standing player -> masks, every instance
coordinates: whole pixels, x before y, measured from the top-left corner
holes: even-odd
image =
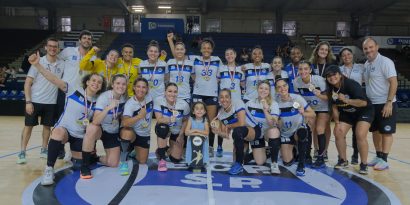
[[[330,45],[327,41],[323,41],[316,45],[316,46],[312,53],[310,59],[308,60],[312,63],[313,74],[318,75],[322,77],[324,76],[325,69],[329,66],[335,64],[334,59],[335,61],[335,56],[334,56]]]
[[[127,77],[122,74],[117,74],[112,77],[112,81],[110,83],[111,89],[102,93],[98,98],[95,107],[94,115],[91,123],[87,127],[83,140],[82,151],[82,162],[80,178],[85,179],[93,178],[89,167],[96,142],[100,138],[102,142],[107,155],[99,158],[100,162],[105,165],[111,167],[116,167],[118,166],[120,151],[120,144],[118,140],[120,136],[119,130],[120,124],[119,124],[120,116],[122,115],[126,99],[127,83]]]
[[[25,111],[25,126],[23,129],[21,139],[21,152],[19,153],[17,163],[22,164],[26,163],[26,149],[34,126],[38,125],[38,117],[41,116],[41,123],[43,126],[42,136],[43,140],[40,155],[43,159],[47,157],[47,145],[50,135],[50,128],[55,122],[54,118],[55,116],[55,111],[57,96],[57,92],[58,88],[41,75],[33,65],[29,71],[24,86],[25,98],[26,102]],[[39,59],[39,64],[48,69],[53,74],[60,78],[61,78],[65,67],[65,63],[57,58],[58,50],[59,52],[58,40],[49,37],[46,42],[45,49],[47,54]]]
[[[245,76],[241,69],[241,67],[236,65],[235,58],[236,60],[236,53],[234,49],[230,48],[228,48],[225,52],[225,58],[227,62],[227,65],[222,65],[219,71],[220,87],[220,89],[228,88],[231,92],[232,100],[236,101],[238,100],[242,100],[241,91],[241,85],[244,85]],[[223,138],[222,137],[218,137],[217,157],[222,157],[223,155],[223,150],[222,146],[223,142]]]
[[[129,99],[125,105],[124,112],[122,119],[122,126],[120,138],[121,146],[120,164],[119,166],[120,174],[124,176],[129,174],[127,159],[128,153],[130,149],[130,144],[132,149],[135,149],[136,155],[136,160],[141,164],[145,164],[148,159],[151,135],[150,133],[152,120],[153,106],[153,102],[152,97],[148,94],[149,88],[149,83],[145,78],[139,77],[133,82],[134,96]]]
[[[377,155],[369,164],[369,166],[374,166],[374,170],[384,170],[389,168],[389,164],[386,162],[393,142],[393,135],[396,130],[396,120],[397,112],[396,93],[398,84],[397,79],[397,75],[393,61],[386,57],[378,53],[378,44],[373,38],[367,38],[363,43],[363,50],[367,58],[365,65],[364,77],[366,86],[366,93],[374,107],[375,111],[375,118],[370,129],[373,134],[373,140]]]
[[[86,130],[86,126],[89,125],[93,115],[97,96],[103,91],[106,86],[105,79],[100,75],[95,73],[86,75],[83,79],[83,86],[76,89],[74,85],[70,85],[60,79],[41,65],[39,62],[39,53],[30,56],[29,61],[46,79],[67,93],[66,106],[63,114],[55,125],[48,146],[47,165],[40,183],[43,185],[50,185],[54,183],[54,165],[60,150],[63,149],[65,143],[69,142],[73,158],[77,159],[81,159],[81,155],[83,139]]]
[[[374,117],[374,112],[373,107],[358,83],[343,76],[340,70],[337,66],[329,66],[325,74],[327,81],[328,89],[327,93],[332,109],[333,118],[335,121],[335,126],[334,131],[339,158],[338,162],[335,166],[335,168],[344,168],[348,166],[348,162],[346,156],[346,135],[354,123],[357,130],[353,130],[356,134],[361,157],[361,160],[359,174],[368,174],[367,165],[368,145],[367,138],[367,134]]]
[[[324,159],[324,155],[326,150],[326,143],[329,139],[326,138],[325,133],[326,126],[329,124],[330,118],[328,113],[329,109],[326,94],[323,93],[326,91],[326,84],[325,79],[320,76],[316,75],[311,75],[312,71],[310,64],[306,61],[301,61],[299,64],[298,71],[299,75],[294,81],[294,87],[295,93],[299,94],[306,100],[310,107],[314,110],[316,114],[315,118],[309,119],[310,123],[310,127],[314,130],[315,142],[315,150],[318,150],[318,155],[315,162],[312,166],[314,168],[321,168],[325,167]],[[310,151],[309,156],[310,158]]]
[[[275,56],[272,60],[271,66],[272,70],[273,71],[269,74],[268,79],[271,85],[271,95],[273,98],[273,99],[277,98],[275,96],[276,91],[275,86],[275,81],[280,78],[283,79],[289,79],[288,73],[284,70],[282,70],[283,68],[283,62],[281,57],[279,56]]]
[[[351,79],[359,83],[359,85],[362,85],[364,81],[363,80],[364,68],[363,64],[360,64],[354,63],[353,53],[351,49],[347,48],[342,48],[339,54],[342,64],[340,67],[340,69],[344,77]],[[352,140],[353,154],[351,157],[351,164],[355,165],[358,164],[358,155],[359,151],[358,150],[356,136],[355,132],[356,128],[356,124],[352,124]]]
[[[288,75],[288,79],[284,79],[287,80],[288,80],[289,92],[290,93],[294,93],[293,85],[293,81],[298,75],[298,69],[299,63],[303,58],[303,54],[301,48],[297,46],[293,46],[290,51],[291,63],[288,64],[284,69],[284,71],[286,71]]]
[[[165,62],[159,59],[159,55],[160,51],[159,45],[157,41],[151,41],[147,48],[147,53],[148,59],[141,62],[139,72],[142,77],[148,80],[149,84],[149,92],[154,101],[158,97],[164,97],[164,92],[165,82],[169,82],[169,72],[167,66]]]
[[[157,98],[154,102],[154,110],[157,121],[155,128],[155,132],[157,136],[157,142],[158,146],[157,153],[159,156],[158,171],[167,171],[167,168],[165,158],[165,153],[167,149],[167,138],[170,137],[170,152],[169,159],[174,163],[179,163],[182,159],[184,140],[184,132],[189,115],[190,111],[189,105],[183,100],[177,99],[178,93],[178,86],[174,83],[168,83],[165,89],[165,98]]]
[[[175,47],[175,54],[174,59],[170,59],[167,63],[170,77],[170,82],[177,84],[178,88],[178,99],[185,100],[189,105],[191,100],[191,91],[190,82],[191,76],[194,72],[193,65],[193,61],[186,59],[185,54],[186,53],[185,44],[182,42],[176,42]]]
[[[110,50],[106,56],[105,60],[104,60],[97,58],[93,59],[93,55],[94,57],[100,49],[98,47],[94,46],[86,55],[80,62],[80,69],[85,71],[94,72],[95,72],[103,76],[107,82],[111,82],[111,77],[116,74],[120,72],[119,71],[118,67],[116,67],[119,55],[118,51],[116,50]]]
[[[252,52],[252,56],[251,56],[253,63],[249,63],[244,65],[244,70],[246,81],[246,91],[244,97],[244,102],[257,98],[258,94],[257,91],[257,87],[260,81],[266,80],[268,78],[271,69],[269,64],[268,63],[264,63],[262,62],[263,58],[263,52],[261,48],[257,46],[257,47],[253,48]]]
[[[276,82],[276,87],[278,95],[277,101],[279,105],[280,111],[281,124],[280,128],[281,140],[281,153],[284,166],[291,166],[294,161],[293,148],[297,143],[298,154],[298,163],[296,173],[299,176],[305,176],[305,169],[304,171],[305,164],[305,156],[308,145],[308,140],[309,130],[308,130],[305,122],[305,118],[315,118],[315,113],[310,107],[307,103],[304,98],[299,95],[290,93],[288,91],[289,87],[285,79],[278,79]]]

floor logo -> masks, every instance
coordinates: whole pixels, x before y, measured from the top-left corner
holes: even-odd
[[[168,163],[168,172],[157,172],[156,159],[150,158],[148,165],[139,165],[129,160],[131,174],[126,177],[120,176],[117,169],[97,165],[93,170],[94,179],[86,180],[79,179],[79,172],[66,168],[56,172],[56,185],[49,187],[44,187],[39,184],[40,179],[35,180],[23,193],[23,204],[154,204],[208,204],[209,192],[212,191],[216,204],[324,204],[328,205],[335,204],[352,204],[359,205],[372,204],[395,205],[401,203],[392,192],[375,182],[351,172],[329,168],[317,171],[307,168],[305,177],[297,177],[294,173],[297,166],[287,167],[280,167],[281,175],[270,175],[270,168],[266,166],[245,165],[243,174],[237,176],[227,175],[230,166],[231,156],[227,155],[222,158],[212,159],[210,164],[212,179],[212,187],[207,186],[207,173],[193,173],[187,170],[187,165]]]

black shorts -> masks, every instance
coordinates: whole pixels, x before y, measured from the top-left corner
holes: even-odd
[[[218,97],[214,96],[207,96],[197,95],[193,94],[192,98],[192,102],[194,103],[199,101],[204,102],[207,106],[214,105],[218,105]]]
[[[378,131],[382,134],[393,134],[396,132],[397,112],[397,103],[395,102],[391,105],[393,105],[392,114],[393,115],[385,119],[382,115],[382,110],[384,106],[384,104],[373,104],[374,110],[374,119],[372,124],[370,128],[370,132]]]
[[[25,126],[34,126],[38,125],[38,118],[40,115],[41,119],[41,125],[48,126],[54,126],[55,120],[55,109],[56,105],[54,104],[48,104],[32,103],[34,108],[34,112],[30,115],[25,112]]]
[[[351,112],[342,112],[344,111],[339,112],[339,121],[346,123],[353,126],[357,124],[357,122],[362,121],[363,121],[367,122],[371,124],[373,122],[374,118],[374,110],[373,106],[369,106],[371,107],[368,107],[359,111],[350,113]]]
[[[179,135],[180,134],[172,134],[171,132],[170,139],[170,140],[175,141],[176,141]]]
[[[265,145],[265,140],[263,139],[256,139],[254,140],[249,142],[250,146],[251,144],[252,149],[257,148],[263,148],[267,145]]]
[[[293,134],[291,135],[293,136],[287,137],[282,137],[281,135],[281,144],[286,144],[295,145],[296,143],[295,137],[294,136],[296,132]]]
[[[150,136],[142,136],[136,135],[136,139],[135,140],[132,144],[132,147],[136,147],[135,146],[147,149],[149,149],[150,145]]]
[[[315,111],[316,115],[322,113],[330,114],[329,113],[329,111]]]
[[[103,130],[102,133],[101,138],[100,138],[102,142],[105,149],[109,149],[117,147],[121,146],[120,145],[119,136],[120,138],[119,133],[109,133]]]
[[[70,133],[68,133],[68,141],[70,144],[70,150],[73,151],[78,152],[82,152],[82,148],[83,140],[82,138],[77,138],[70,135]]]
[[[255,132],[255,139],[253,140],[264,140],[262,133],[261,127],[258,125],[257,125],[254,127],[253,128]]]

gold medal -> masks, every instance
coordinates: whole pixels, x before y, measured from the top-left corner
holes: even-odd
[[[145,119],[141,124],[143,128],[147,128],[148,127],[148,123]]]
[[[179,111],[175,110],[173,110],[172,113],[174,117],[177,117],[179,115]]]
[[[88,118],[86,118],[82,120],[82,124],[85,126],[88,126],[90,122]]]
[[[207,82],[208,80],[209,82],[210,78],[209,76],[205,76],[204,78]]]
[[[333,91],[332,92],[332,98],[335,102],[338,98],[338,93],[337,93]]]
[[[300,108],[300,104],[298,102],[294,102],[293,104],[293,108],[298,109]]]
[[[310,92],[313,92],[315,90],[315,86],[313,84],[309,84],[309,87],[308,88]]]
[[[119,123],[120,122],[116,119],[113,119],[112,122],[113,125],[115,125]]]

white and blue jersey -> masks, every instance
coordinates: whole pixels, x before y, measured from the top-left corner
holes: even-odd
[[[181,99],[190,99],[191,97],[191,90],[189,82],[192,74],[194,73],[193,65],[193,61],[186,59],[182,62],[178,61],[177,63],[176,59],[171,59],[167,61],[168,66],[168,70],[170,74],[170,82],[176,83],[178,87],[178,98]]]
[[[244,64],[245,68],[246,87],[246,91],[244,97],[245,100],[251,100],[257,98],[257,87],[259,82],[267,79],[271,69],[270,65],[266,63],[262,63],[261,65],[257,66],[256,66],[252,63]]]
[[[189,56],[189,59],[194,61],[194,66],[195,80],[193,93],[194,95],[218,97],[218,84],[217,80],[219,73],[220,66],[222,65],[220,58],[215,56],[211,56],[210,60],[204,61],[202,57],[198,56]]]
[[[344,76],[357,82],[361,85],[363,84],[364,80],[364,72],[365,68],[363,64],[353,64],[353,67],[351,68],[349,68],[343,65],[339,67],[342,73]]]
[[[263,110],[263,106],[260,102],[259,99],[254,99],[249,101],[245,104],[247,112],[247,115],[251,115],[256,122],[262,129],[263,133],[269,128],[268,122],[267,122],[265,114]],[[270,115],[275,117],[279,117],[280,113],[279,107],[277,102],[273,101],[272,100],[272,104],[270,106],[269,111]]]
[[[163,118],[169,119],[173,116],[173,111],[177,111],[176,119],[174,123],[169,123],[171,133],[175,135],[180,133],[182,127],[182,123],[184,118],[189,117],[190,112],[190,108],[187,102],[181,99],[177,99],[176,103],[172,107],[169,105],[164,97],[158,97],[154,102],[154,112],[156,112],[161,113]]]
[[[242,71],[240,66],[235,66],[234,71],[232,70],[230,71],[227,65],[222,65],[219,71],[220,87],[220,89],[228,88],[231,92],[231,97],[233,101],[238,100],[242,100],[240,83],[245,80],[245,77],[243,72]]]
[[[318,111],[327,111],[329,110],[328,101],[323,100],[318,97],[311,91],[309,89],[310,84],[314,85],[314,87],[322,92],[326,92],[326,83],[324,78],[318,75],[311,75],[310,78],[310,82],[308,83],[303,82],[302,78],[300,76],[295,79],[293,84],[295,91],[295,93],[300,94],[307,102],[313,110]]]
[[[280,97],[276,98],[279,106],[280,112],[280,119],[281,125],[280,127],[281,137],[286,138],[293,136],[296,131],[300,128],[306,126],[304,122],[304,117],[299,113],[298,109],[293,107],[294,102],[296,102],[306,110],[307,109],[309,105],[307,103],[304,98],[297,94],[290,93],[290,100],[288,101],[282,101]]]
[[[124,109],[124,105],[126,101],[126,97],[122,94],[119,101],[119,105],[115,108],[109,111],[101,123],[101,126],[103,130],[109,133],[114,134],[119,133],[119,119],[122,114]],[[103,111],[105,107],[109,106],[111,104],[112,96],[112,90],[108,90],[101,94],[97,99],[95,110],[102,111]],[[113,111],[115,111],[116,115],[115,117]]]
[[[167,65],[164,61],[160,60],[158,60],[155,64],[151,64],[148,60],[145,60],[140,63],[140,72],[141,77],[145,78],[149,83],[149,92],[151,95],[153,99],[160,96],[163,97],[165,92],[165,74],[168,74],[168,70]]]
[[[67,85],[66,99],[65,104],[64,111],[57,122],[54,127],[61,127],[65,128],[72,137],[79,138],[83,139],[86,129],[86,125],[83,124],[83,120],[87,118],[90,122],[93,116],[96,103],[96,97],[90,98],[87,99],[87,103],[85,103],[85,92],[81,86],[77,89],[73,89],[77,86],[70,84],[72,85]]]
[[[146,114],[145,119],[142,119],[136,122],[132,127],[135,133],[139,136],[144,137],[148,137],[150,136],[151,128],[152,117],[154,105],[151,95],[147,95],[142,102],[137,101],[135,97],[135,96],[131,98],[125,103],[123,116],[132,117],[134,117],[138,115],[141,110],[141,108],[145,106],[146,108]]]
[[[228,112],[225,111],[224,108],[221,108],[218,114],[218,119],[225,125],[229,125],[238,122],[238,113],[241,111],[245,111],[246,115],[246,124],[249,126],[254,127],[257,125],[256,121],[252,116],[247,113],[245,105],[242,100],[236,100],[238,101],[234,101],[230,102],[232,103],[230,111]]]
[[[290,63],[289,64],[285,66],[284,70],[287,74],[288,78],[287,80],[289,88],[289,93],[293,93],[295,92],[294,90],[293,83],[294,79],[295,79],[299,76],[298,71],[298,67],[293,65],[294,64]]]

